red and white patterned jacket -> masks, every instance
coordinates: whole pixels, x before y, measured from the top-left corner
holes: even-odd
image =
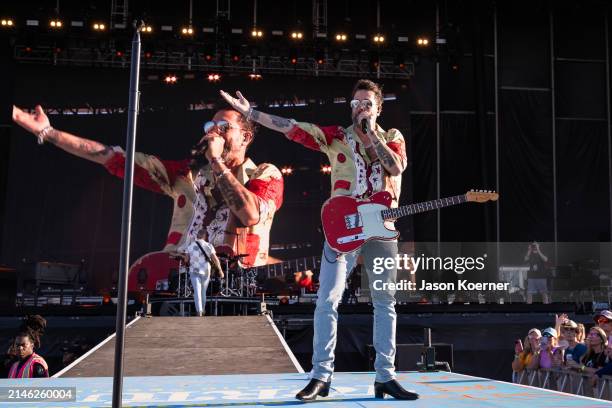
[[[204,239],[213,245],[218,252],[236,254],[249,254],[240,261],[243,266],[257,266],[266,264],[268,254],[270,230],[275,212],[281,207],[283,199],[283,179],[281,173],[274,165],[266,163],[256,166],[249,158],[241,165],[237,177],[238,181],[258,197],[259,213],[259,223],[249,227],[244,227],[237,216],[232,213],[217,189],[215,179],[208,165],[194,175],[189,167],[189,160],[175,161],[162,160],[155,156],[136,152],[135,157],[134,184],[151,191],[170,196],[174,201],[173,215],[164,251],[169,252],[183,252],[188,243],[195,240],[200,229],[207,229]],[[124,177],[125,153],[120,147],[115,146],[113,155],[105,164],[106,169],[112,174],[119,177]]]

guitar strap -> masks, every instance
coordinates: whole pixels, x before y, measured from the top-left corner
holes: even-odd
[[[196,243],[205,257],[207,261],[211,266],[212,269],[213,265],[209,256],[206,252],[202,246],[198,241],[199,240],[195,240]]]

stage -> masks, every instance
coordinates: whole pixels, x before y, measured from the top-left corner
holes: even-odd
[[[612,406],[610,402],[481,378],[446,372],[427,373],[409,372],[400,374],[398,379],[406,388],[417,391],[421,397],[418,401],[398,401],[387,398],[383,400],[373,398],[374,373],[344,373],[335,373],[330,395],[307,405],[326,407],[422,407],[443,406],[447,408],[474,407],[578,407],[582,408]],[[123,407],[226,407],[239,406],[262,407],[270,406],[283,407],[303,405],[293,397],[308,382],[306,373],[272,374],[126,377],[124,382]],[[58,387],[69,386],[76,387],[76,402],[36,403],[36,407],[103,407],[111,405],[112,377],[91,377],[87,378],[65,378],[18,380],[0,380],[0,387],[21,386],[49,386]],[[0,403],[0,407],[30,406],[35,405],[11,403]]]

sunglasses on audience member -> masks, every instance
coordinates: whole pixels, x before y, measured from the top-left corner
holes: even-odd
[[[224,134],[230,129],[240,129],[242,128],[231,125],[228,121],[224,120],[220,120],[218,121],[209,121],[205,123],[203,129],[205,134],[207,134],[215,128],[215,126],[217,127],[218,131],[220,134]]]
[[[350,105],[353,110],[359,106],[361,106],[366,108],[370,108],[373,106],[373,102],[372,101],[368,99],[360,100],[355,99],[350,101]]]
[[[611,322],[610,321],[610,320],[602,316],[597,319],[597,323],[599,324],[603,324]]]

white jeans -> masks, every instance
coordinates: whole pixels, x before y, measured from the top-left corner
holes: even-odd
[[[194,292],[194,301],[196,310],[199,314],[203,312],[205,307],[206,301],[206,294],[207,290],[210,280],[210,273],[203,274],[199,273],[190,273],[191,282]]]
[[[396,330],[395,290],[373,290],[373,280],[380,280],[386,283],[395,282],[397,271],[395,267],[386,270],[381,274],[373,274],[373,258],[378,257],[390,257],[395,259],[398,251],[397,242],[381,241],[374,240],[365,244],[360,251],[344,255],[340,255],[330,248],[326,241],[324,245],[319,278],[319,287],[314,318],[313,352],[311,377],[326,382],[330,379],[334,369],[334,363],[337,335],[338,305],[344,292],[347,275],[355,264],[359,252],[363,255],[365,268],[368,275],[374,311],[373,343],[376,351],[376,357],[374,367],[376,371],[376,382],[386,382],[395,378]]]

